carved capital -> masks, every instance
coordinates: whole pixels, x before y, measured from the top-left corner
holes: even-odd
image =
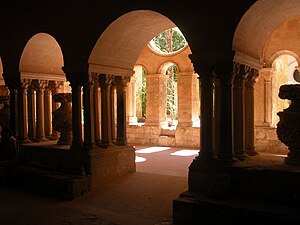
[[[235,77],[239,72],[240,68],[240,64],[239,63],[230,61],[231,62],[225,62],[219,63],[214,66],[214,71],[222,83],[228,83],[232,84]]]
[[[246,80],[246,84],[245,82],[246,87],[248,87],[252,88],[257,80],[259,76],[259,71],[256,69],[249,67],[249,69],[247,73]]]
[[[130,81],[130,77],[128,76],[115,76],[114,81],[116,85],[117,88],[120,89],[125,88]]]
[[[112,85],[114,81],[114,77],[113,75],[101,74],[100,76],[99,74],[98,80],[99,84],[101,88],[101,89],[105,90],[109,90],[111,85]]]

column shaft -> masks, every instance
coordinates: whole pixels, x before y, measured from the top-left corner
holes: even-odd
[[[28,127],[28,135],[29,139],[33,141],[36,137],[36,113],[35,108],[36,110],[35,92],[33,88],[31,86],[28,91]]]
[[[36,129],[37,134],[36,135],[37,141],[46,141],[45,136],[44,117],[44,97],[45,81],[39,80],[38,83],[38,85],[36,93],[36,101],[37,105],[36,108],[37,108]]]
[[[121,76],[117,77],[116,76],[117,92],[117,139],[116,141],[117,145],[125,145],[127,144],[126,131],[126,85],[128,81],[129,83],[130,78],[124,77],[119,77]]]
[[[94,112],[94,103],[93,98],[94,94],[93,93],[94,89],[93,85],[93,80],[92,75],[89,75],[87,80],[84,85],[83,90],[84,100],[83,98],[84,110],[84,146],[87,147],[91,148],[95,147],[95,127]]]
[[[100,121],[99,104],[99,91],[100,91],[98,86],[96,84],[94,87],[93,97],[94,95],[94,106],[95,128],[95,142],[96,144],[100,144],[101,139],[100,138],[100,126],[99,119]]]
[[[27,125],[27,90],[29,83],[29,81],[25,79],[22,79],[20,88],[18,92],[19,96],[18,95],[19,111],[19,139],[20,143],[26,143],[30,140],[28,140]]]
[[[101,89],[101,136],[102,134],[101,146],[105,147],[111,144],[111,115],[110,96],[110,88],[112,80],[112,77],[108,75],[100,75],[99,80],[100,85]]]
[[[71,148],[76,149],[76,148],[80,148],[82,144],[82,127],[81,102],[81,94],[82,96],[81,86],[75,82],[73,82],[72,84],[71,82],[72,94],[72,144]]]
[[[50,89],[47,87],[44,92],[44,106],[45,122],[45,137],[48,138],[51,136],[51,104],[50,93]]]
[[[245,131],[247,135],[246,134],[245,141],[245,150],[248,155],[256,155],[257,153],[255,149],[255,135],[254,114],[254,87],[255,81],[258,76],[258,75],[257,71],[253,69],[248,75],[246,79],[245,88],[245,107],[246,105],[245,112]]]

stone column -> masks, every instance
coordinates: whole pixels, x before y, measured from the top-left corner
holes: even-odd
[[[178,87],[178,127],[191,127],[193,124],[193,91],[192,93],[193,87],[193,79],[194,75],[193,72],[181,72],[177,74],[178,76],[177,89]]]
[[[214,78],[212,68],[210,65],[203,64],[199,65],[194,65],[197,73],[199,74],[199,86],[201,86],[201,94],[200,92],[201,97],[200,102],[201,100],[200,117],[201,124],[200,129],[200,149],[199,156],[196,158],[201,161],[211,161],[214,159],[213,148],[213,131],[212,127],[213,123],[213,82]]]
[[[101,89],[101,136],[102,134],[101,146],[106,147],[110,145],[111,143],[111,117],[110,96],[110,90],[113,78],[113,77],[114,76],[110,75],[101,74],[99,77],[99,82]]]
[[[63,81],[51,81],[51,85],[52,101],[52,119],[53,117],[53,112],[55,112],[59,107],[59,102],[55,102],[54,99],[54,95],[58,93],[59,93],[59,89],[63,86]],[[52,121],[52,133],[50,139],[53,140],[57,140],[59,138],[59,134],[57,130],[56,132],[53,127],[53,118]]]
[[[248,74],[246,78],[245,85],[245,134],[246,132],[245,141],[245,152],[249,155],[256,155],[257,153],[255,149],[255,134],[254,113],[254,85],[259,74],[257,70],[253,69],[251,69]]]
[[[94,124],[95,132],[95,142],[98,146],[99,145],[101,141],[100,136],[100,113],[99,106],[102,104],[99,104],[100,91],[98,82],[96,82],[96,78],[94,75],[94,88],[93,92],[94,108],[94,114],[95,126]]]
[[[234,78],[239,68],[239,64],[235,63],[233,65],[231,61],[226,63],[216,65],[215,72],[218,77],[220,81],[221,97],[220,107],[220,111],[215,113],[220,113],[220,121],[218,138],[219,142],[220,149],[219,147],[218,158],[221,162],[230,164],[234,162],[233,153],[234,152],[233,145],[233,98],[232,91],[233,91],[232,87]]]
[[[51,134],[51,105],[50,92],[49,81],[47,81],[44,93],[44,109],[45,119],[44,117],[45,125],[45,136],[46,138],[50,138]]]
[[[115,79],[117,91],[117,135],[116,144],[119,145],[123,146],[127,144],[126,131],[126,86],[129,81],[130,81],[130,77],[126,77],[118,76]]]
[[[246,158],[245,153],[245,100],[244,96],[245,88],[245,81],[247,73],[247,70],[249,70],[249,67],[243,65],[239,65],[239,70],[235,77],[234,82],[233,95],[233,99],[234,121],[234,152],[237,159],[243,160]]]
[[[116,88],[115,84],[111,86],[110,91],[110,106],[111,108],[110,112],[111,118],[110,117],[111,126],[110,124],[111,128],[111,142],[113,142],[113,144],[116,140],[116,120],[115,105],[116,101],[115,103],[115,92]]]
[[[84,118],[84,147],[91,148],[95,147],[95,132],[94,103],[93,96],[94,98],[94,80],[93,76],[96,76],[96,74],[88,74],[86,78],[83,88],[83,92]]]
[[[263,77],[264,81],[264,123],[266,126],[270,126],[272,122],[272,89],[271,78],[272,68],[262,68],[260,71],[260,75]]]
[[[136,114],[136,102],[137,104],[136,97],[136,77],[134,76],[132,76],[130,82],[127,86],[127,111],[128,123],[131,124],[135,124],[138,122]]]
[[[31,141],[34,141],[36,137],[36,106],[35,91],[33,85],[29,86],[27,97],[28,97],[28,136]]]
[[[3,73],[3,77],[5,81],[5,85],[7,86],[9,90],[10,110],[10,127],[14,133],[14,137],[18,137],[18,124],[19,126],[18,119],[18,92],[17,88],[18,88],[20,84],[19,73],[18,74],[17,72],[15,76],[13,73]]]
[[[26,79],[23,79],[22,78],[21,83],[18,93],[18,102],[19,108],[18,106],[19,114],[19,138],[18,138],[20,143],[27,143],[29,142],[28,138],[27,127],[27,89],[30,83],[30,80]]]
[[[81,147],[82,145],[82,116],[81,112],[82,104],[81,97],[82,99],[82,86],[79,82],[74,79],[72,82],[70,82],[72,90],[72,141],[71,148],[73,149],[77,149]]]
[[[150,74],[145,76],[147,81],[147,87],[146,85],[147,93],[147,101],[146,112],[147,118],[145,124],[145,125],[150,126],[155,126],[159,127],[161,126],[161,122],[165,121],[166,117],[166,86],[167,76],[166,76],[162,74]]]
[[[42,80],[38,80],[37,82],[36,101],[37,105],[36,108],[37,112],[36,123],[36,140],[39,141],[46,141],[45,135],[44,118],[44,92],[46,85],[46,81]]]

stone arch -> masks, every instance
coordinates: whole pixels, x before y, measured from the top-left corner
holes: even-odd
[[[178,68],[178,72],[180,72],[180,68],[178,64],[176,62],[168,60],[168,61],[162,63],[159,67],[157,73],[165,74],[167,69],[172,65],[174,65]]]
[[[44,141],[51,138],[55,134],[54,139],[58,138],[57,132],[54,132],[52,120],[52,114],[58,107],[58,103],[54,102],[53,95],[59,92],[71,92],[71,91],[62,68],[64,61],[62,52],[60,46],[54,37],[46,33],[37,33],[29,39],[23,50],[20,60],[19,66],[20,78],[20,86],[18,92],[18,101],[20,112],[18,116],[19,122],[18,128],[19,132],[19,138],[20,142],[27,142],[28,138],[35,141]]]
[[[137,11],[132,11],[123,15],[109,25],[99,38],[94,47],[90,55],[88,62],[90,66],[90,71],[95,70],[102,73],[111,73],[112,70],[121,75],[132,75],[132,70],[142,50],[155,35],[169,28],[176,27],[176,25],[168,18],[157,12],[149,10],[135,10]]]
[[[240,21],[236,29],[233,40],[233,49],[236,53],[235,54],[235,61],[236,61],[242,64],[248,65],[254,68],[260,69],[264,65],[263,58],[263,53],[265,46],[266,41],[271,34],[277,29],[286,21],[291,18],[300,14],[300,2],[291,0],[286,1],[278,0],[271,1],[265,0],[260,0],[253,4],[249,9],[244,15]]]
[[[283,55],[289,55],[295,58],[299,66],[300,62],[300,59],[298,55],[294,52],[289,50],[282,50],[280,51],[279,51],[273,54],[267,62],[266,61],[265,67],[272,67],[273,62],[280,56]]]
[[[50,35],[46,33],[38,33],[31,38],[27,43],[22,53],[20,61],[19,70],[22,74],[23,73],[50,74],[64,76],[62,69],[61,69],[64,63],[63,56],[61,49],[57,41]]]

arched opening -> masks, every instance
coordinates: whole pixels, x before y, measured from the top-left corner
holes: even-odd
[[[299,83],[295,80],[294,75],[295,71],[297,71],[298,64],[296,60],[293,56],[287,55],[281,55],[274,60],[272,64],[272,85],[272,114],[271,127],[276,127],[278,122],[279,122],[279,118],[277,115],[278,112],[282,111],[288,107],[289,105],[289,100],[285,100],[281,99],[278,97],[279,91],[280,86],[286,84],[292,84]],[[297,80],[297,76],[296,74],[296,78]]]
[[[21,89],[18,96],[19,100],[20,112],[19,137],[20,141],[25,143],[29,141],[38,142],[53,140],[57,140],[59,138],[59,134],[54,126],[54,122],[51,114],[59,108],[61,99],[56,100],[54,96],[60,93],[71,93],[70,87],[62,70],[63,62],[63,57],[62,52],[58,43],[51,35],[44,33],[38,33],[31,38],[27,43],[22,53],[19,67],[21,83]]]
[[[199,146],[199,128],[193,127],[193,109],[199,106],[199,99],[195,96],[199,96],[197,76],[194,72],[192,64],[188,56],[191,52],[183,35],[179,35],[180,31],[172,21],[159,13],[147,10],[136,10],[128,13],[115,20],[102,34],[94,46],[89,59],[89,72],[95,74],[100,81],[101,98],[100,103],[102,109],[115,102],[120,102],[122,88],[118,82],[130,78],[130,82],[126,82],[126,115],[127,143],[137,146],[145,144],[152,147],[145,150],[139,149],[138,154],[149,154],[148,156],[142,155],[136,155],[145,159],[137,158],[137,160],[145,161],[146,157],[150,161],[151,155],[155,158],[155,154],[163,151],[167,152],[171,151],[170,146],[186,146],[195,147]],[[180,133],[176,138],[175,129],[171,132],[163,132],[161,123],[165,121],[168,113],[176,120],[182,121]],[[102,126],[95,127],[100,134],[99,139],[107,138],[110,143],[121,139],[118,137],[119,119],[113,127],[118,127],[114,132],[108,131]],[[109,125],[122,111],[122,105],[116,104],[112,110],[102,110],[99,119],[102,124],[107,115]],[[116,87],[117,96],[104,90],[114,86]],[[192,159],[199,151],[195,151],[192,155],[189,151],[190,160],[183,167],[187,167]],[[158,53],[156,47],[166,50]],[[151,43],[155,43],[161,46],[151,47]],[[167,35],[173,44],[168,44]],[[198,108],[196,113],[199,120]],[[107,103],[105,99],[111,99]],[[103,136],[106,131],[107,136]]]

